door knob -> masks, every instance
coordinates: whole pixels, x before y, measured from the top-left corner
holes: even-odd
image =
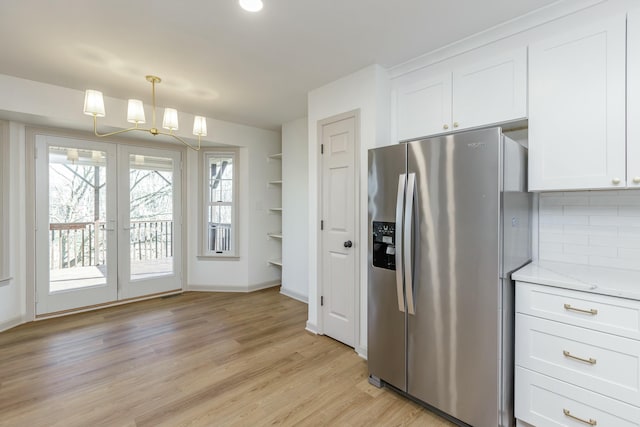
[[[347,240],[349,241],[344,242],[344,247],[346,248],[350,248],[354,245],[353,244],[351,240]]]
[[[640,176],[635,176],[633,179],[633,183],[638,184],[640,184]]]
[[[453,124],[454,128],[458,128],[459,127],[459,123],[458,122],[454,122]]]
[[[617,185],[621,183],[621,179],[616,177],[612,179],[612,183],[615,185]]]
[[[449,129],[449,127],[446,123],[445,125],[444,123],[443,128],[445,130]]]

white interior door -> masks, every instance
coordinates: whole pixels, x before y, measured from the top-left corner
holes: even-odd
[[[181,157],[179,152],[137,147],[119,146],[119,239],[121,243],[118,249],[119,271],[119,299],[126,299],[181,289],[182,240],[181,225]]]
[[[323,220],[322,243],[322,300],[323,333],[353,347],[355,342],[356,258],[357,248],[355,202],[355,117],[348,117],[322,126],[322,142],[323,146],[322,167],[322,216]]]
[[[117,244],[116,221],[116,149],[114,145],[73,139],[38,135],[36,142],[36,315],[51,313],[110,302],[117,299],[117,265],[116,250]]]

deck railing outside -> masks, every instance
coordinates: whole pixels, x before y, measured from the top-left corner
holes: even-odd
[[[98,221],[96,222],[57,223],[50,223],[50,269],[61,269],[88,266],[98,266],[106,263],[106,235],[107,231],[104,222]],[[130,254],[132,261],[140,261],[169,258],[173,256],[173,221],[166,220],[164,221],[131,221],[130,230]]]

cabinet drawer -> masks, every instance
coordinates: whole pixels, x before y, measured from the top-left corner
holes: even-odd
[[[569,290],[521,282],[517,282],[516,312],[545,318],[638,340],[640,336],[640,301],[630,300],[585,292]]]
[[[601,427],[640,427],[640,408],[626,404],[621,402],[537,373],[521,367],[516,367],[516,387],[515,410],[516,418],[537,427],[556,426],[587,426],[591,425]]]
[[[516,364],[538,372],[628,403],[634,405],[640,405],[640,341],[633,340],[574,326],[521,314],[516,314],[516,334],[518,342],[516,348]]]

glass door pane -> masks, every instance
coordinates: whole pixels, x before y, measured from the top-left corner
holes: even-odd
[[[130,281],[144,279],[173,273],[173,231],[174,227],[173,212],[173,159],[132,153],[129,157],[129,186],[130,226]]]
[[[50,293],[106,284],[107,265],[106,212],[106,155],[105,151],[49,146],[49,239],[49,260],[50,278],[49,289]]]
[[[130,298],[181,289],[181,225],[180,165],[181,153],[177,151],[124,146],[119,146],[119,203],[118,208],[122,226],[121,230],[118,250],[119,262],[118,267],[120,282],[120,299]]]
[[[117,300],[116,215],[116,152],[115,147],[104,144],[59,137],[37,135],[36,142],[38,156],[36,160],[36,290],[38,297],[36,313],[43,314],[99,304]]]

